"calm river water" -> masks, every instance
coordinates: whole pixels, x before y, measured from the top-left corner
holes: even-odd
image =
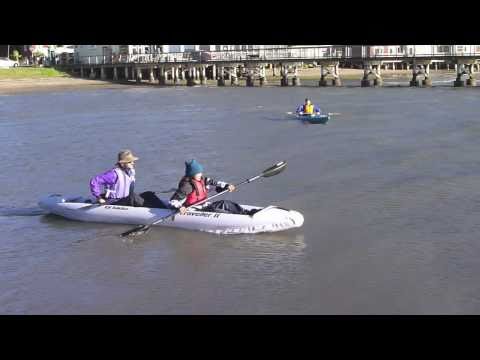
[[[152,87],[32,93],[0,97],[0,152],[3,158],[0,179],[0,314],[480,314],[480,224],[479,89],[455,89],[449,85],[431,88],[279,88]],[[306,216],[303,228],[272,234],[224,236],[158,227],[132,243],[117,236],[131,226],[81,223],[39,213],[36,204],[41,196],[51,193],[87,195],[90,177],[113,166],[118,150],[129,147],[141,158],[137,164],[137,190],[164,190],[175,186],[184,169],[184,161],[194,157],[205,166],[207,174],[226,181],[239,182],[284,159],[289,166],[282,174],[247,185],[225,198],[252,205],[274,204],[298,210]],[[325,111],[342,113],[325,125],[306,125],[285,115],[308,96]]]

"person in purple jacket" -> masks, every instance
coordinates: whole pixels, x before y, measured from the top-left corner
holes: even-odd
[[[90,189],[92,194],[97,200],[98,204],[122,205],[140,207],[158,207],[163,208],[168,207],[151,191],[144,192],[139,195],[134,192],[135,178],[135,171],[134,167],[135,161],[139,159],[129,150],[124,150],[118,153],[118,160],[114,168],[96,176],[90,180]]]

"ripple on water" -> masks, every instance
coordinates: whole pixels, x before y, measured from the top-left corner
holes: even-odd
[[[0,118],[0,150],[10,155],[3,167],[0,187],[2,240],[0,244],[0,312],[5,313],[372,313],[423,313],[435,310],[441,313],[478,312],[479,289],[476,281],[480,204],[477,198],[480,166],[477,154],[477,96],[470,92],[445,87],[429,89],[390,88],[380,89],[299,87],[291,90],[278,87],[248,89],[244,88],[135,87],[118,89],[64,92],[52,97],[45,93],[2,96]],[[37,214],[33,207],[40,196],[50,193],[88,194],[90,177],[111,167],[120,148],[130,148],[141,157],[137,164],[137,190],[163,190],[175,186],[184,171],[184,161],[194,157],[204,164],[207,175],[236,183],[283,159],[289,166],[282,174],[248,185],[225,197],[242,203],[259,205],[276,204],[301,211],[306,218],[302,229],[274,234],[224,236],[161,228],[130,244],[117,236],[129,226],[81,223]],[[307,126],[284,116],[306,97],[311,97],[328,111],[342,113],[323,126]],[[452,81],[441,77],[435,81]]]

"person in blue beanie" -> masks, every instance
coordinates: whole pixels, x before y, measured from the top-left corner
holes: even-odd
[[[202,165],[194,159],[188,162],[185,162],[185,174],[181,179],[179,183],[178,188],[172,196],[170,200],[170,205],[179,210],[181,214],[186,214],[186,208],[191,205],[205,200],[208,196],[208,189],[212,186],[216,187],[216,191],[219,192],[223,191],[227,189],[231,192],[235,190],[235,186],[221,181],[217,181],[211,178],[202,176],[204,169]]]

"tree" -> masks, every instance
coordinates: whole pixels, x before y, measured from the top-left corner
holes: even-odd
[[[18,62],[21,57],[21,56],[18,50],[16,49],[12,52],[12,56],[15,60],[16,61]]]

